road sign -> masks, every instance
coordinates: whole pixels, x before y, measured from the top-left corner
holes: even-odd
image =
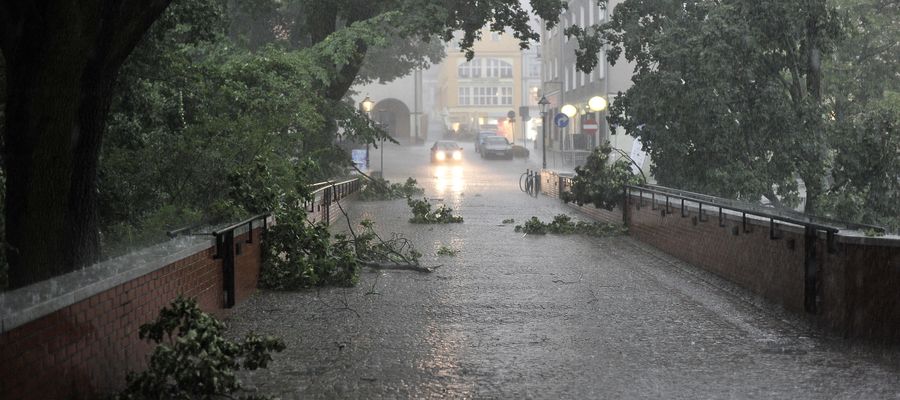
[[[583,133],[586,134],[594,134],[598,131],[599,126],[596,120],[591,118],[583,120]]]
[[[568,126],[569,122],[569,117],[566,115],[562,113],[557,113],[554,118],[554,122],[557,127],[564,128]]]
[[[529,111],[529,107],[525,106],[521,106],[520,108],[519,106],[519,116],[524,120],[526,120],[530,118]]]

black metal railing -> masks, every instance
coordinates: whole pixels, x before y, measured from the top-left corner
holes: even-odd
[[[222,260],[224,281],[223,286],[225,308],[230,308],[234,306],[236,301],[235,277],[235,257],[242,253],[243,244],[250,244],[261,238],[254,238],[254,227],[262,227],[263,233],[267,230],[271,213],[266,212],[208,232],[194,232],[208,225],[200,224],[168,231],[167,235],[171,238],[184,235],[197,236],[213,236],[215,240],[216,253],[214,258]],[[311,200],[304,205],[308,213],[317,213],[326,224],[330,221],[330,210],[332,204],[358,191],[362,185],[359,177],[339,182],[330,181],[317,183],[312,185]],[[245,226],[248,228],[247,238],[242,242],[235,242],[235,232]]]
[[[858,230],[871,230],[885,234],[885,228],[866,224],[850,223],[810,215],[790,210],[778,209],[764,205],[723,198],[650,184],[641,185],[627,185],[622,189],[626,204],[635,204],[636,209],[644,207],[645,200],[649,200],[650,207],[654,210],[659,210],[663,216],[674,214],[674,208],[678,206],[680,216],[684,218],[691,217],[691,213],[695,212],[696,223],[709,221],[711,213],[716,213],[719,227],[726,227],[728,218],[740,217],[740,227],[734,226],[736,235],[741,230],[745,233],[751,233],[751,218],[757,223],[768,221],[769,229],[769,240],[784,239],[782,225],[787,224],[803,228],[804,232],[804,309],[810,313],[817,313],[817,296],[820,264],[816,247],[820,234],[824,234],[827,253],[837,253],[836,235],[841,229]],[[558,175],[558,181],[560,197],[572,187],[572,176]],[[627,222],[627,207],[623,207],[623,219]],[[637,202],[633,203],[636,196]]]
[[[660,210],[663,216],[674,214],[673,202],[679,207],[679,215],[684,218],[691,216],[690,206],[695,205],[698,223],[710,220],[706,210],[717,213],[719,227],[725,227],[729,215],[740,216],[741,229],[745,234],[752,231],[749,226],[749,216],[763,221],[768,220],[770,240],[778,240],[783,238],[779,224],[790,224],[804,228],[805,255],[804,260],[804,309],[810,313],[817,313],[817,284],[820,271],[816,245],[821,231],[825,234],[827,251],[832,254],[837,251],[835,236],[842,228],[835,224],[805,214],[770,208],[760,205],[732,200],[653,185],[628,185],[625,189],[626,201],[631,201],[633,197],[637,197],[636,209],[644,207],[644,200],[649,197],[651,210]],[[845,226],[852,224],[839,224]]]
[[[210,232],[192,232],[203,225],[196,225],[170,231],[166,234],[172,238],[180,235],[201,236],[213,236],[215,240],[216,253],[214,259],[222,259],[224,308],[232,308],[236,303],[235,274],[235,256],[242,254],[243,244],[250,244],[254,242],[254,224],[259,223],[264,233],[268,228],[268,220],[271,213],[263,213],[246,219],[214,230]],[[235,243],[235,231],[245,226],[248,226],[247,239],[240,243]]]
[[[311,194],[311,200],[305,205],[308,213],[319,216],[322,219],[316,219],[327,224],[329,223],[332,204],[360,190],[362,183],[360,178],[355,178],[339,182],[321,182],[310,186],[316,187]]]

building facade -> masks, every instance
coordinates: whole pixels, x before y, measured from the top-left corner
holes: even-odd
[[[529,85],[537,88],[539,81],[539,66],[533,66],[539,54],[534,51],[524,52],[520,49],[518,40],[510,34],[501,34],[484,29],[482,39],[474,44],[475,57],[467,61],[465,54],[460,52],[456,39],[448,43],[447,56],[439,70],[437,106],[441,113],[450,136],[466,137],[483,130],[490,130],[507,137],[511,142],[522,142],[528,137],[535,138],[534,129],[529,120],[535,113],[529,113],[523,124],[522,107],[535,106],[536,102],[529,103]],[[527,129],[531,125],[531,134]]]
[[[606,22],[620,0],[610,0],[606,6],[599,6],[595,0],[569,0],[567,9],[560,16],[560,23],[553,29],[543,28],[541,36],[542,83],[541,92],[550,102],[546,125],[546,144],[548,169],[569,170],[582,163],[593,148],[607,141],[615,148],[632,155],[643,164],[649,164],[640,148],[640,143],[616,129],[611,129],[606,121],[608,110],[593,111],[588,108],[588,101],[598,95],[611,104],[618,92],[627,90],[631,85],[633,65],[620,58],[614,67],[607,62],[605,50],[598,55],[598,64],[589,74],[577,71],[575,51],[578,47],[578,40],[566,38],[563,31],[568,27],[575,25],[585,28]],[[563,105],[569,104],[577,108],[577,114],[568,120],[568,125],[561,128],[555,121]]]

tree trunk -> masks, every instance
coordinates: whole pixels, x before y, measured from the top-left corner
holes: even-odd
[[[822,71],[819,27],[826,15],[824,0],[808,0],[808,5],[806,27],[807,65],[806,82],[808,101],[816,106],[813,113],[806,116],[806,128],[809,134],[807,138],[812,141],[808,147],[812,150],[806,156],[806,173],[800,171],[807,190],[804,212],[810,214],[818,214],[819,198],[824,192],[824,163],[815,160],[826,160],[824,122],[819,112],[822,102],[821,88],[822,84]]]
[[[9,1],[0,6],[0,41],[7,66],[7,93],[4,158],[7,176],[5,213],[10,287],[19,287],[74,270],[97,260],[100,248],[96,207],[98,158],[113,86],[119,67],[146,31],[168,4],[167,0],[121,1],[47,2],[39,4]]]

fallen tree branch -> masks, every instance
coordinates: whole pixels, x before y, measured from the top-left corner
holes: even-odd
[[[411,241],[407,238],[395,232],[390,239],[386,240],[375,231],[372,222],[367,220],[362,222],[363,231],[358,233],[354,229],[348,214],[338,199],[336,202],[347,223],[350,238],[339,243],[343,245],[352,245],[358,262],[362,265],[377,269],[409,270],[428,273],[432,272],[434,268],[422,267],[419,262],[420,254],[414,247]]]
[[[375,269],[388,270],[409,270],[426,273],[431,273],[437,268],[441,266],[441,265],[430,268],[421,266],[417,264],[396,263],[388,262],[361,262],[361,264],[367,267]]]

